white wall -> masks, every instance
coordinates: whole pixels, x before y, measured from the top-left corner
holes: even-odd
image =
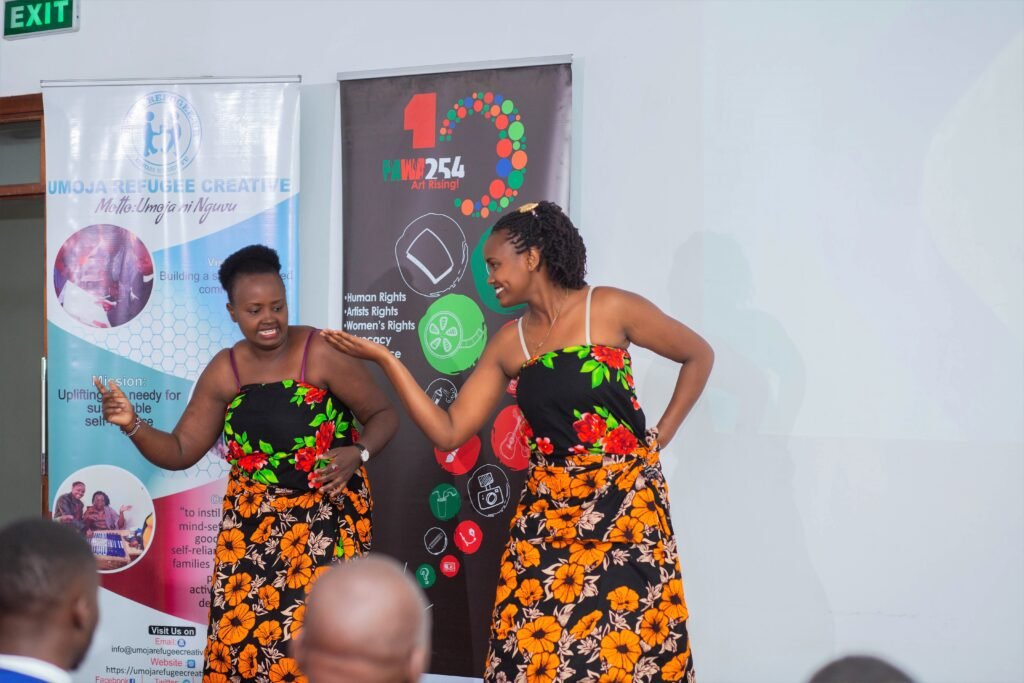
[[[1024,680],[1024,177],[1024,4],[1017,2],[378,2],[85,1],[79,34],[0,43],[0,95],[37,92],[39,79],[149,76],[302,74],[303,82],[302,318],[318,325],[338,320],[321,283],[330,231],[338,216],[333,76],[346,71],[573,53],[577,89],[573,213],[589,242],[591,281],[638,290],[709,337],[719,355],[709,390],[668,455],[675,525],[681,541],[698,671],[703,682],[799,681],[832,655],[861,650],[885,655],[925,682]],[[636,363],[642,399],[654,414],[670,393],[672,367],[642,353]]]

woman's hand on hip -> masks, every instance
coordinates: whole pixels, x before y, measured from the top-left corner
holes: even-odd
[[[343,490],[355,472],[362,463],[361,451],[353,445],[332,449],[325,454],[328,464],[312,473],[311,480],[315,486],[319,484],[319,488],[326,494],[330,496],[335,496]]]

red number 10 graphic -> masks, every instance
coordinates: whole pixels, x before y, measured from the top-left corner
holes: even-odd
[[[455,204],[464,215],[485,218],[492,214],[497,214],[507,208],[518,194],[524,182],[527,162],[525,125],[517,105],[504,95],[490,91],[478,91],[455,101],[447,111],[441,125],[437,126],[437,92],[415,93],[407,103],[403,111],[403,129],[412,133],[411,145],[413,149],[435,148],[439,134],[442,142],[450,142],[455,129],[476,114],[493,124],[499,134],[495,149],[497,160],[494,168],[495,176],[487,183],[486,191],[479,195],[471,194],[455,200]],[[452,174],[458,177],[463,174]]]
[[[436,93],[419,93],[412,96],[404,109],[404,130],[412,132],[412,149],[432,148],[435,146],[436,118]]]

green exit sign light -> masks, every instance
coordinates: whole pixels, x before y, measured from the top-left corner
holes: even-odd
[[[19,38],[52,33],[78,30],[78,0],[4,0],[4,38]]]

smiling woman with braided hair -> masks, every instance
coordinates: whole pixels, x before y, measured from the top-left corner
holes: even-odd
[[[491,285],[502,306],[528,305],[517,324],[503,327],[491,340],[448,412],[435,405],[400,361],[379,344],[336,330],[321,333],[336,349],[380,364],[416,424],[442,451],[456,449],[487,423],[511,379],[517,379],[517,401],[525,419],[522,438],[531,451],[530,469],[501,562],[484,678],[488,681],[694,681],[686,623],[687,613],[674,534],[668,516],[667,491],[659,460],[660,448],[671,440],[703,390],[712,367],[713,351],[701,337],[639,295],[615,288],[586,286],[586,249],[577,229],[556,204],[542,202],[523,206],[498,220],[483,248]],[[672,397],[656,426],[649,427],[634,390],[629,344],[639,345],[682,365]]]
[[[203,683],[305,681],[294,660],[286,655],[288,642],[302,627],[306,596],[312,584],[336,558],[345,560],[365,554],[370,549],[372,500],[363,464],[389,441],[398,424],[395,412],[362,363],[331,349],[312,327],[289,325],[285,289],[276,252],[265,245],[250,245],[227,257],[220,267],[220,281],[228,296],[227,308],[243,337],[237,344],[216,354],[200,376],[182,417],[171,432],[161,431],[138,418],[130,401],[112,381],[108,386],[95,382],[102,395],[104,419],[119,426],[148,461],[172,471],[192,467],[222,437],[231,468],[214,558],[210,618]],[[363,425],[362,435],[355,434],[355,419]]]

